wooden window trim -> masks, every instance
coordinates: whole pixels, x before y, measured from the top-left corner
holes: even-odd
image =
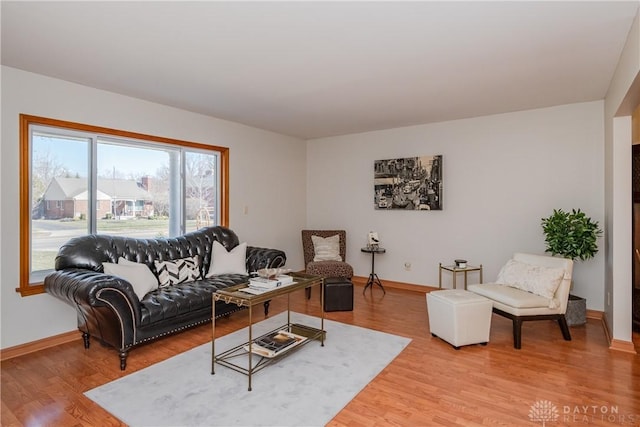
[[[73,122],[29,115],[20,114],[19,119],[20,156],[19,163],[20,170],[19,185],[20,197],[19,206],[20,210],[19,214],[20,226],[19,230],[20,246],[19,254],[20,258],[20,267],[19,287],[15,289],[22,297],[44,293],[44,282],[30,283],[30,267],[29,263],[30,255],[30,230],[31,224],[30,215],[30,161],[29,126],[34,125],[41,125],[102,134],[126,138],[149,141],[210,151],[216,151],[220,153],[220,187],[221,191],[220,204],[220,225],[228,227],[229,221],[229,148],[162,137]]]

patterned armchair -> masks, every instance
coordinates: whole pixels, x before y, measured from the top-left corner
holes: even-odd
[[[353,267],[345,261],[346,257],[346,230],[302,230],[302,235],[303,251],[306,273],[321,276],[325,278],[333,277],[351,279],[353,276]],[[318,236],[324,238],[335,236],[339,235],[339,253],[342,260],[340,261],[329,260],[321,261],[314,261],[315,255],[315,251],[312,236]],[[307,289],[307,296],[310,297],[310,289]]]

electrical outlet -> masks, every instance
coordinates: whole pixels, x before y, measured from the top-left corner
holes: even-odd
[[[406,271],[410,271],[412,266],[410,262],[405,262],[404,264],[404,268]]]

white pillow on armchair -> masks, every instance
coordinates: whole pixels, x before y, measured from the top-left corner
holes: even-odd
[[[313,235],[311,237],[314,247],[314,257],[313,261],[343,261],[340,255],[340,236],[336,235],[325,238]]]
[[[502,268],[498,275],[497,283],[502,284],[529,292],[552,300],[564,276],[565,272],[564,268],[553,268],[530,264],[510,259]]]

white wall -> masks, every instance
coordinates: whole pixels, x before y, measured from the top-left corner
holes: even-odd
[[[0,166],[1,175],[0,200],[2,200],[0,262],[2,349],[76,329],[75,310],[46,294],[26,297],[22,297],[14,291],[19,285],[18,231],[19,227],[18,115],[22,113],[202,143],[230,147],[230,228],[237,232],[241,240],[255,246],[275,247],[286,251],[289,259],[287,266],[298,269],[303,266],[299,230],[303,228],[306,220],[305,201],[305,143],[300,140],[230,122],[30,73],[2,66],[1,82],[2,100],[2,132]],[[248,214],[244,214],[244,206],[248,206]]]
[[[383,279],[423,285],[438,285],[438,262],[451,263],[456,258],[465,258],[472,264],[484,264],[485,282],[495,279],[500,268],[515,250],[543,254],[545,247],[540,222],[556,208],[580,208],[602,225],[604,216],[603,152],[604,148],[603,101],[542,109],[307,141],[307,227],[347,229],[347,261],[353,265],[356,275],[367,276],[370,269],[370,257],[359,250],[365,245],[367,232],[373,230],[378,232],[387,253],[376,257],[376,272]],[[373,210],[373,165],[375,160],[437,154],[443,155],[444,209],[440,211]],[[588,308],[603,310],[604,258],[602,251],[593,259],[575,264],[573,293],[587,298]],[[404,271],[404,262],[412,263],[412,271]]]
[[[632,109],[637,103],[639,98],[638,81],[640,77],[640,14],[638,14],[633,24],[605,99],[605,171],[606,193],[605,207],[606,215],[606,255],[605,294],[607,303],[605,310],[612,338],[632,342],[632,262],[633,258],[632,245],[632,192],[631,177],[632,159],[631,117]],[[620,111],[622,106],[626,106],[627,111]]]

